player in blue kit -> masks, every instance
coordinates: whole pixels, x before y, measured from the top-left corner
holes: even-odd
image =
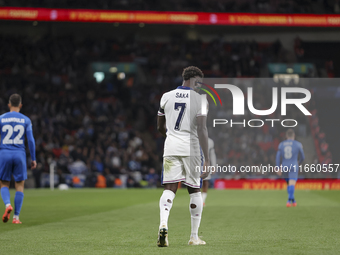
[[[288,185],[287,188],[288,196],[288,200],[286,205],[287,207],[296,206],[297,204],[294,197],[295,185],[297,181],[298,177],[299,165],[303,162],[305,158],[303,150],[303,147],[301,143],[295,140],[295,134],[293,129],[287,129],[286,136],[287,140],[284,141],[279,144],[278,151],[276,157],[276,166],[282,166],[282,170],[285,174],[285,170],[287,169],[287,176],[286,180]]]
[[[12,224],[21,224],[19,216],[23,201],[24,196],[23,192],[24,188],[24,182],[27,178],[27,171],[25,147],[25,134],[26,134],[32,162],[31,163],[31,169],[36,168],[35,148],[35,144],[32,127],[31,120],[20,112],[22,105],[21,95],[14,94],[10,97],[8,106],[11,111],[0,116],[0,129],[1,133],[0,154],[0,173],[1,195],[2,198],[6,207],[5,212],[2,219],[5,224],[9,220],[10,214],[13,210],[10,201],[10,195],[9,188],[12,174],[14,178],[16,192],[14,200],[14,214]]]

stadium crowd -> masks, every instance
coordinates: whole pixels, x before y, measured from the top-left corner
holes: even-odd
[[[263,13],[340,13],[340,7],[339,0],[325,0],[321,1],[313,0],[301,0],[297,1],[277,0],[243,0],[239,1],[227,0],[212,1],[206,0],[200,0],[196,1],[192,0],[169,0],[165,1],[145,0],[123,0],[117,1],[99,0],[95,1],[67,0],[47,0],[0,0],[0,6],[33,7],[56,8],[102,9],[131,10],[146,10],[169,11],[189,11],[212,12],[240,12]]]
[[[49,173],[49,164],[53,161],[57,162],[57,171],[60,182],[65,182],[65,176],[85,175],[83,186],[139,187],[143,186],[156,187],[159,183],[161,170],[163,139],[155,130],[156,116],[161,95],[165,92],[181,84],[181,73],[184,66],[193,65],[201,67],[207,77],[259,77],[261,68],[269,61],[284,62],[283,49],[279,41],[271,43],[243,42],[229,43],[217,40],[206,43],[199,41],[189,41],[175,37],[169,43],[141,42],[129,37],[120,40],[75,39],[71,37],[55,37],[36,38],[7,36],[1,38],[0,53],[0,109],[1,113],[8,111],[7,102],[10,95],[16,92],[23,96],[23,107],[22,112],[31,118],[37,146],[38,169],[33,172],[36,187],[48,185],[41,181],[43,175]],[[260,129],[231,129],[223,133],[225,137],[216,149],[221,164],[257,164],[261,162],[275,164],[274,153],[283,133],[279,128],[271,128],[266,125]],[[128,87],[124,80],[115,79],[98,83],[89,69],[89,64],[94,61],[126,62],[137,61],[145,78],[140,80],[135,77],[133,85]],[[272,91],[263,89],[258,95],[259,108],[269,106]],[[299,134],[305,135],[307,131],[306,120],[298,116],[292,116],[298,118],[303,127]],[[231,100],[226,100],[226,107],[231,108]],[[77,184],[79,180],[72,179],[72,183]],[[212,139],[222,139],[216,136]]]

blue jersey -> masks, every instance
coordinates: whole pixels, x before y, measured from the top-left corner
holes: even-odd
[[[298,169],[299,164],[301,164],[305,158],[302,145],[300,142],[293,140],[289,139],[284,141],[279,144],[278,151],[276,157],[276,165],[279,166],[286,166],[293,170],[297,171]]]
[[[30,119],[24,115],[18,112],[9,112],[0,116],[0,124],[1,136],[0,151],[4,152],[5,151],[17,151],[25,152],[25,136],[27,136],[28,144],[31,156],[32,161],[36,160],[35,153],[35,142],[33,136],[32,124]]]

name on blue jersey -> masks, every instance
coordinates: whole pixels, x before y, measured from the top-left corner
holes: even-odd
[[[187,93],[178,93],[177,91],[176,96],[176,98],[189,98],[189,94]]]
[[[1,123],[14,122],[21,123],[25,123],[25,119],[12,117],[13,118],[5,118],[1,119]]]
[[[282,144],[287,145],[293,145],[293,142],[291,141],[286,141]]]

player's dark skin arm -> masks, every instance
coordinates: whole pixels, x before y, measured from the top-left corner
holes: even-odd
[[[206,168],[209,164],[209,160],[208,141],[208,133],[206,125],[206,121],[207,117],[205,116],[201,116],[197,117],[197,132],[199,140],[200,145],[202,149],[205,159],[204,167],[205,166]],[[207,177],[209,173],[208,171],[202,173],[201,178],[203,179]]]
[[[166,121],[165,116],[158,116],[157,119],[157,130],[161,133],[163,137],[166,137]]]
[[[202,186],[202,192],[207,192],[209,187],[209,180],[204,180]]]

